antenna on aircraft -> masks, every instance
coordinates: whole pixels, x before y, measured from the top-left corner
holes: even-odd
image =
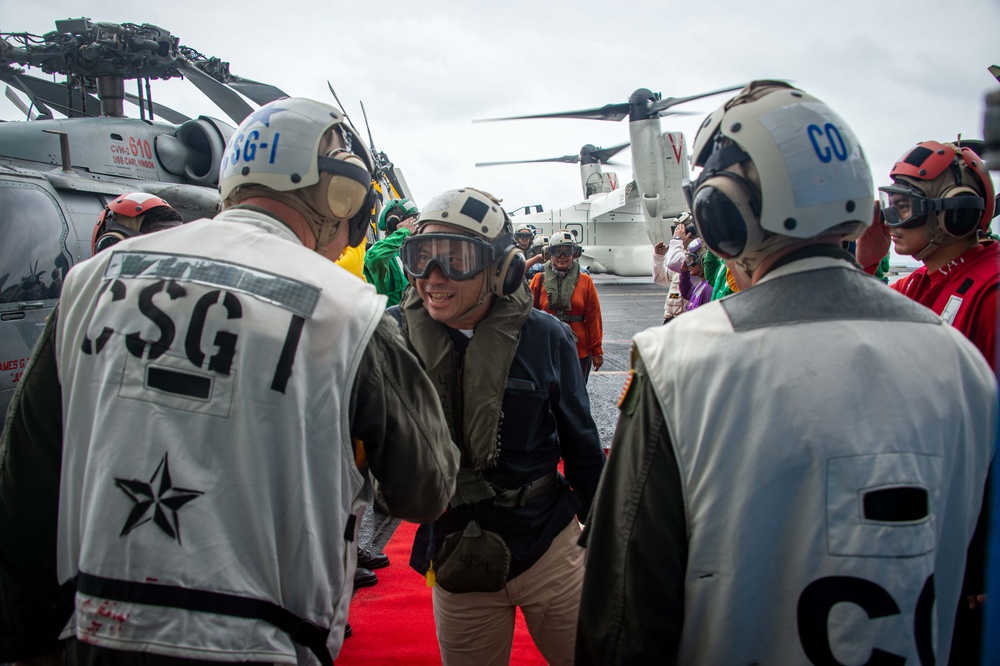
[[[345,108],[341,102],[332,85],[328,79],[327,83],[329,89],[335,100],[337,104],[344,116],[352,126],[354,125],[349,116]]]

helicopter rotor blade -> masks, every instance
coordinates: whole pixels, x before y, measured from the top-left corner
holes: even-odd
[[[659,117],[676,116],[704,116],[708,113],[697,111],[665,110],[658,113]]]
[[[597,148],[588,152],[591,156],[596,157],[599,162],[603,164],[610,164],[609,159],[630,145],[631,143],[627,142],[619,145],[607,148]]]
[[[230,75],[229,86],[253,101],[257,104],[262,106],[268,103],[289,96],[285,92],[275,86],[240,77],[234,75]]]
[[[649,111],[652,113],[658,113],[663,116],[662,112],[674,106],[690,101],[723,93],[736,91],[741,89],[746,86],[745,85],[732,86],[694,95],[683,97],[670,97],[650,103]]]
[[[620,121],[629,116],[630,110],[630,103],[609,104],[596,108],[573,111],[494,118],[480,119],[473,120],[474,123],[529,119],[556,118],[574,118],[613,121]],[[673,97],[661,100],[649,102],[649,114],[667,115],[666,111],[672,107],[690,101],[726,92],[738,90],[745,86],[740,85],[716,90],[686,97]],[[688,115],[684,112],[671,112],[669,114]]]
[[[29,120],[34,120],[38,115],[27,105],[23,101],[17,94],[11,86],[7,85],[5,88],[5,95],[25,116]]]
[[[482,119],[473,120],[473,122],[488,122],[525,119],[558,118],[573,118],[615,121],[620,121],[629,115],[629,103],[609,104],[599,108],[553,113]]]
[[[191,118],[171,108],[153,101],[152,105],[155,115],[174,124],[182,124]],[[131,93],[125,93],[125,99],[133,105],[140,106],[148,104],[148,100],[142,100],[137,96]]]
[[[4,77],[14,88],[24,93],[39,111],[41,117],[52,118],[52,113],[47,107],[52,107],[68,116],[72,112],[79,113],[78,109],[71,109],[65,105],[67,93],[65,85],[24,74]],[[86,115],[93,116],[100,115],[100,101],[92,95],[86,93]]]
[[[244,101],[236,91],[217,80],[197,67],[193,61],[186,61],[185,65],[179,59],[178,67],[194,85],[224,112],[231,119],[238,125],[253,112],[252,107]]]
[[[497,161],[493,162],[478,162],[474,165],[477,167],[501,165],[532,163],[544,163],[553,162],[574,164],[580,161],[580,155],[566,155],[560,157],[536,159],[530,160]]]

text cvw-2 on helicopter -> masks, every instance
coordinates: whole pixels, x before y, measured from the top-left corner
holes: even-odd
[[[687,208],[682,188],[683,181],[690,176],[685,139],[681,132],[661,131],[660,117],[680,112],[669,110],[678,104],[742,88],[736,86],[690,96],[665,98],[647,89],[635,90],[627,103],[609,104],[602,107],[576,111],[497,118],[486,121],[550,118],[579,118],[616,121],[629,117],[630,142],[605,149],[586,144],[577,155],[529,160],[478,163],[477,167],[532,162],[563,162],[580,164],[584,200],[567,207],[517,216],[519,224],[528,224],[545,235],[564,228],[570,230],[582,245],[581,263],[595,273],[608,273],[621,276],[648,276],[651,272],[652,244],[669,238],[673,227]],[[610,158],[630,145],[634,180],[620,189],[615,173],[601,171],[601,165],[610,163]]]

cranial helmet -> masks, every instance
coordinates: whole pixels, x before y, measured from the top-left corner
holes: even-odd
[[[525,257],[514,243],[511,221],[497,199],[488,193],[469,187],[446,192],[432,199],[421,212],[417,221],[418,233],[405,241],[400,255],[411,281],[417,277],[426,277],[433,268],[434,260],[420,265],[416,256],[420,248],[430,248],[429,243],[439,241],[440,248],[449,243],[455,244],[469,240],[470,233],[473,240],[465,250],[463,264],[466,270],[463,275],[452,279],[468,279],[485,270],[484,290],[479,303],[490,293],[506,297],[523,284],[525,269]],[[421,233],[422,227],[431,223],[445,225],[466,233],[464,235],[441,233]],[[450,268],[439,264],[447,276]]]
[[[576,258],[581,255],[582,250],[573,233],[566,229],[562,229],[553,233],[549,239],[548,248],[550,252],[555,248],[561,246],[571,246],[573,249],[573,257]]]
[[[399,222],[409,217],[415,217],[420,214],[417,206],[408,198],[394,199],[387,203],[380,213],[377,224],[377,228],[381,231],[392,233],[395,229]]]
[[[535,237],[532,243],[532,249],[542,249],[547,247],[550,243],[550,239],[548,236],[540,235]]]
[[[345,219],[349,225],[349,245],[356,246],[363,242],[377,197],[372,184],[373,160],[361,137],[341,113],[329,105],[303,98],[284,98],[266,104],[245,119],[227,144],[220,175],[220,193],[227,206],[254,193],[274,198],[292,207],[305,217],[317,239],[315,249],[325,253],[327,243]]]
[[[699,232],[709,248],[720,257],[735,260],[749,275],[763,256],[784,245],[825,235],[856,236],[871,222],[872,181],[867,161],[853,132],[833,110],[818,99],[784,83],[773,81],[754,81],[709,116],[701,126],[694,142],[692,164],[703,168],[696,182],[685,181],[684,189]]]
[[[162,198],[142,192],[132,192],[115,198],[104,209],[100,215],[92,233],[91,251],[93,255],[127,238],[181,224],[182,216]]]
[[[988,231],[995,209],[995,194],[992,180],[982,160],[971,147],[925,140],[906,152],[894,166],[890,173],[895,185],[879,188],[883,213],[888,226],[911,228],[927,225],[929,245],[924,252],[924,257],[938,247],[981,230]]]

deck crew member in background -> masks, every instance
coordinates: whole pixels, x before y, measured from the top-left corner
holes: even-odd
[[[687,247],[679,276],[679,287],[682,298],[687,302],[686,311],[692,310],[712,300],[712,287],[704,278],[704,270],[703,261],[707,254],[707,250],[701,238],[695,238]]]
[[[679,286],[679,273],[683,265],[686,246],[694,237],[686,233],[686,225],[691,219],[689,213],[685,213],[683,217],[675,227],[669,244],[659,241],[654,247],[652,274],[654,283],[668,287],[668,293],[664,305],[664,324],[668,323],[677,316],[686,311],[687,301],[681,296]]]
[[[368,471],[379,481],[382,500],[396,516],[417,521],[438,517],[454,492],[458,457],[432,386],[384,310],[384,297],[332,263],[347,245],[363,242],[371,208],[371,157],[356,132],[335,108],[311,100],[288,98],[269,103],[244,120],[227,145],[221,171],[222,212],[215,218],[128,240],[73,268],[9,409],[0,452],[0,661],[16,661],[59,652],[66,626],[66,663],[143,663],[154,654],[164,663],[204,660],[329,664],[340,649],[352,588],[358,513],[373,498]]]
[[[1000,244],[988,236],[996,205],[993,181],[981,157],[969,146],[925,140],[905,153],[889,172],[893,185],[880,187],[881,216],[856,244],[859,260],[873,274],[886,256],[890,239],[898,254],[921,260],[925,264],[890,287],[931,309],[972,341],[997,373],[998,277],[1000,273]],[[950,663],[979,663],[982,638],[982,611],[978,598],[985,588],[984,571],[989,509],[985,504],[968,556],[964,599],[958,608]]]
[[[415,204],[407,198],[391,200],[383,209],[378,218],[377,229],[386,236],[373,244],[364,255],[364,273],[369,283],[374,285],[378,293],[387,296],[387,308],[398,304],[408,283],[398,256],[403,242],[416,230],[415,222],[419,212]]]
[[[410,564],[432,583],[435,620],[443,664],[509,664],[516,609],[520,607],[530,632],[543,657],[551,664],[571,664],[584,556],[577,541],[605,460],[569,329],[552,318],[532,308],[531,294],[523,280],[524,256],[515,245],[509,219],[495,198],[470,187],[436,196],[421,210],[417,233],[405,242],[400,256],[416,288],[408,289],[398,312],[407,337],[436,386],[462,457],[457,491],[443,517],[418,529]],[[559,460],[564,460],[565,478],[558,471]]]
[[[543,271],[532,278],[530,285],[535,307],[551,314],[569,325],[575,338],[580,366],[586,383],[592,367],[596,372],[603,364],[603,325],[598,294],[590,275],[582,271],[578,259],[581,253],[581,248],[569,230],[559,230],[550,237],[548,252],[550,259],[545,263]]]
[[[155,232],[181,225],[183,221],[181,214],[173,208],[162,198],[142,192],[132,192],[115,198],[106,206],[99,217],[92,234],[91,255],[95,254],[114,245],[120,241],[136,236]]]
[[[620,401],[621,416],[587,530],[588,554],[577,651],[578,663],[780,664],[893,662],[944,663],[951,643],[954,611],[961,592],[966,550],[978,516],[996,428],[997,388],[988,364],[965,337],[927,310],[864,274],[841,245],[871,222],[871,177],[862,149],[842,118],[819,100],[784,83],[761,81],[752,83],[704,121],[694,143],[692,161],[703,170],[685,189],[701,237],[727,264],[743,290],[634,337],[633,374]]]
[[[535,274],[542,271],[544,267],[544,263],[549,260],[548,253],[549,237],[539,233],[532,242],[532,256],[526,261],[526,278],[529,282]]]
[[[526,259],[530,258],[535,255],[532,251],[532,247],[535,234],[534,229],[530,226],[526,224],[521,224],[515,229],[514,238],[517,246],[522,252]]]

